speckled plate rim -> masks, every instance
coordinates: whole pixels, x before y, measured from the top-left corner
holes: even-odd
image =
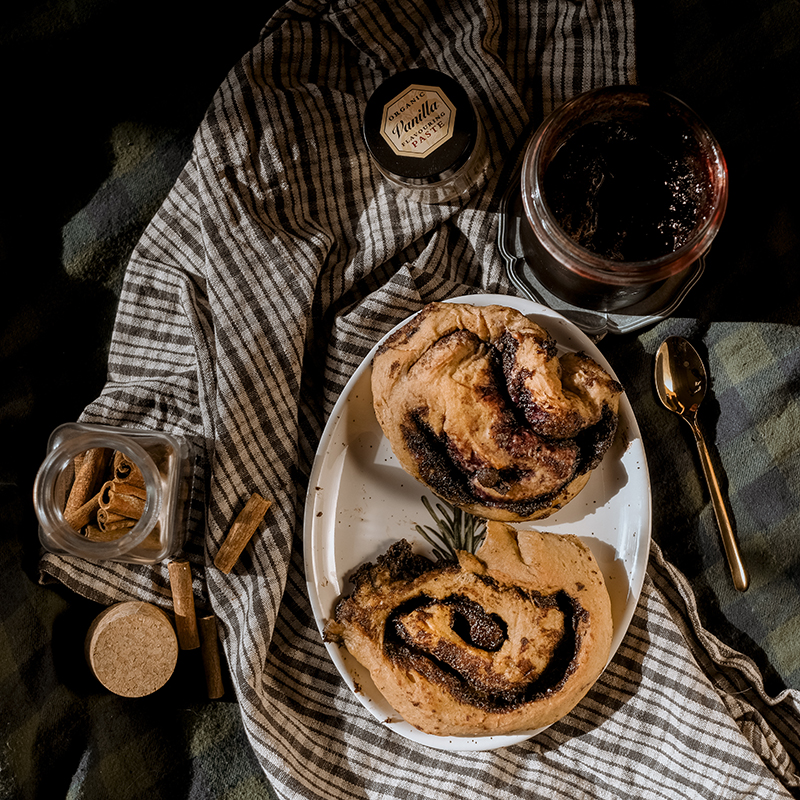
[[[431,523],[421,499],[423,495],[435,503],[436,498],[402,470],[380,428],[372,409],[371,363],[379,341],[356,370],[335,405],[323,432],[312,469],[304,515],[304,552],[306,580],[314,616],[321,634],[339,596],[348,589],[351,571],[365,561],[372,561],[398,539],[407,538],[421,552],[430,553],[430,546],[416,531],[414,525]],[[621,396],[619,428],[615,443],[580,495],[548,519],[517,526],[577,535],[591,548],[604,575],[611,597],[614,626],[611,659],[624,638],[638,603],[646,569],[651,533],[651,496],[649,476],[641,434],[627,396]],[[476,737],[443,737],[423,733],[401,719],[380,694],[366,670],[342,646],[325,641],[328,654],[354,696],[377,721],[407,739],[434,749],[453,751],[485,751],[520,744],[545,729],[531,730],[512,735]],[[466,295],[448,300],[482,306],[494,304],[515,308],[550,331],[561,351],[585,351],[613,375],[610,365],[588,336],[557,312],[527,299],[502,295]]]

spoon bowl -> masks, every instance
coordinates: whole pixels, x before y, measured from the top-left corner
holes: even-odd
[[[686,422],[692,430],[697,445],[702,467],[707,483],[735,588],[744,592],[749,586],[749,577],[740,553],[724,499],[702,431],[697,420],[698,410],[706,394],[707,386],[707,374],[704,362],[693,346],[684,337],[670,336],[662,343],[657,352],[655,360],[655,384],[658,395],[663,405]]]
[[[688,421],[695,418],[700,405],[705,396],[707,387],[707,376],[704,364],[698,353],[687,340],[673,335],[664,341],[656,354],[655,371],[656,388],[660,399],[664,406]]]

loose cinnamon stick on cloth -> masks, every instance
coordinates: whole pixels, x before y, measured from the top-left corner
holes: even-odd
[[[209,699],[218,699],[224,695],[224,688],[222,678],[221,664],[218,641],[217,619],[215,615],[206,615],[199,618],[198,623],[200,633],[201,651],[207,691]]]
[[[197,649],[200,645],[197,623],[190,565],[188,561],[171,561],[168,566],[169,576],[174,608],[176,628],[181,649],[186,650]]]
[[[271,505],[271,501],[265,499],[255,492],[249,499],[246,504],[233,523],[214,560],[214,565],[224,573],[229,573],[260,524]]]

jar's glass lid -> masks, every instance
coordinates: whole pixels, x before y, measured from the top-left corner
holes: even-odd
[[[448,178],[466,163],[476,143],[478,121],[473,105],[464,89],[448,75],[435,70],[416,68],[392,75],[376,89],[368,101],[363,120],[363,136],[372,157],[382,169],[402,182],[424,186]]]

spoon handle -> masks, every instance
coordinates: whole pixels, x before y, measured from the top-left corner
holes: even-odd
[[[749,577],[740,553],[727,510],[711,459],[701,430],[696,422],[691,425],[697,445],[703,470],[708,486],[713,506],[717,520],[735,588],[739,591],[745,591],[749,584]]]

